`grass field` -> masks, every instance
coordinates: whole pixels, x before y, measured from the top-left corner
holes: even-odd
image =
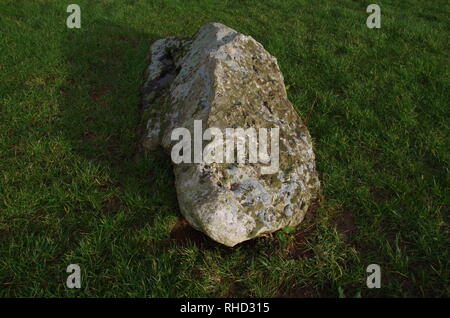
[[[449,213],[449,54],[450,6],[448,1],[378,0],[382,13],[381,30],[366,27],[368,1],[345,0],[337,1],[191,1],[187,0],[121,1],[75,1],[81,6],[81,29],[66,28],[67,6],[74,1],[0,1],[0,297],[327,297],[446,297],[450,296]],[[157,155],[135,159],[139,113],[139,91],[150,43],[168,35],[191,35],[203,24],[214,21],[225,24],[257,39],[278,61],[284,75],[289,97],[307,124],[313,137],[324,197],[294,233],[278,233],[227,249],[188,228],[180,219],[170,159]],[[73,263],[82,266],[82,289],[66,288],[66,267]],[[381,289],[366,288],[366,267],[373,263],[381,265],[382,283]]]

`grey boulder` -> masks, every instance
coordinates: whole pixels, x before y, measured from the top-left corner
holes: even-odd
[[[283,77],[275,58],[250,36],[244,35],[220,23],[209,23],[200,28],[191,38],[169,37],[158,40],[151,45],[149,57],[150,62],[142,90],[142,118],[144,130],[142,142],[144,149],[151,151],[161,147],[170,155],[180,140],[173,140],[174,129],[182,127],[188,130],[193,140],[184,140],[186,147],[180,155],[191,156],[187,151],[195,150],[195,135],[213,127],[225,136],[235,136],[226,132],[230,128],[255,128],[256,132],[266,127],[268,144],[267,149],[261,146],[264,134],[255,143],[268,155],[261,155],[258,162],[250,161],[250,149],[240,162],[234,155],[217,162],[209,160],[173,163],[177,195],[181,212],[190,224],[216,241],[229,246],[272,232],[287,226],[296,226],[302,221],[309,207],[318,197],[320,185],[315,165],[315,157],[309,132],[288,100]],[[270,155],[276,148],[280,150],[278,157]],[[212,157],[219,152],[218,147],[209,153]],[[251,134],[247,138],[249,148]],[[199,144],[204,148],[205,140]],[[195,126],[201,121],[201,128]],[[239,137],[233,140],[238,144]],[[277,126],[278,135],[274,130]]]

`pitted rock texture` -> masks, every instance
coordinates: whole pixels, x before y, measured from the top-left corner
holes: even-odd
[[[201,28],[190,38],[170,37],[158,40],[151,47],[149,57],[150,61],[142,91],[143,123],[145,130],[142,143],[145,149],[154,150],[160,146],[170,155],[172,147],[179,141],[171,141],[172,130],[181,126],[189,129],[194,140],[194,120],[202,120],[204,130],[210,127],[220,128],[225,136],[225,128],[269,128],[279,127],[279,170],[272,174],[261,174],[261,166],[268,166],[262,163],[188,163],[174,164],[175,183],[181,212],[190,224],[216,241],[229,246],[275,231],[286,226],[296,226],[302,221],[310,205],[318,196],[320,185],[315,166],[315,157],[309,132],[288,100],[283,77],[276,60],[254,39],[219,23],[209,23]]]

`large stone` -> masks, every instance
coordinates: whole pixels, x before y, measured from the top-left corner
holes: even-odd
[[[225,128],[270,128],[279,127],[279,144],[270,144],[270,151],[279,145],[279,170],[269,174],[261,173],[267,163],[249,163],[248,156],[244,163],[186,163],[174,164],[175,184],[181,212],[190,224],[216,241],[229,246],[275,231],[286,226],[296,226],[302,221],[310,205],[317,199],[320,186],[315,166],[315,157],[309,132],[288,100],[283,77],[275,58],[250,36],[244,35],[224,25],[217,23],[209,23],[201,28],[190,38],[168,37],[154,42],[150,50],[150,64],[146,73],[146,80],[142,88],[143,124],[145,128],[143,143],[145,149],[153,150],[160,146],[169,154],[178,140],[171,141],[172,130],[179,127],[188,128],[194,140],[194,120],[202,120],[202,133],[209,127],[217,127],[225,133]]]

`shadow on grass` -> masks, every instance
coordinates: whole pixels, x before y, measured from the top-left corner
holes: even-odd
[[[107,216],[123,211],[129,214],[125,223],[131,227],[145,227],[157,216],[156,212],[178,215],[178,210],[171,166],[167,158],[159,154],[152,155],[147,158],[136,159],[135,154],[137,150],[140,137],[137,128],[140,120],[139,105],[139,90],[142,83],[144,71],[147,65],[146,58],[151,43],[163,35],[144,33],[109,22],[96,20],[87,27],[79,29],[68,29],[62,44],[63,59],[69,75],[61,86],[59,93],[62,117],[60,128],[71,145],[72,151],[81,157],[82,162],[92,164],[108,176],[100,181],[106,192],[113,192],[102,204],[102,213]]]

